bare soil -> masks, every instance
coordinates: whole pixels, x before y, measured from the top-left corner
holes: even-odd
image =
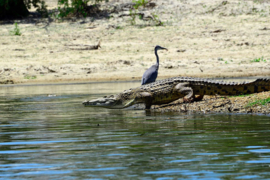
[[[169,52],[159,51],[160,60],[159,79],[174,76],[213,77],[270,76],[270,1],[250,1],[232,0],[228,1],[216,0],[211,1],[205,0],[174,0],[164,1],[160,0],[152,1],[156,6],[143,8],[138,11],[144,15],[142,19],[136,18],[136,25],[130,25],[129,6],[122,6],[131,2],[126,0],[113,0],[108,3],[102,5],[100,9],[115,9],[105,16],[92,18],[72,19],[63,21],[47,19],[17,20],[22,36],[15,36],[10,33],[14,28],[14,22],[0,21],[0,71],[1,83],[33,83],[89,81],[134,80],[139,80],[146,69],[156,62],[154,47],[158,45],[168,48]],[[164,26],[156,26],[149,19],[153,13],[163,22]],[[56,1],[47,1],[50,9],[56,8]],[[101,48],[93,50],[86,47],[97,45],[101,40]]]

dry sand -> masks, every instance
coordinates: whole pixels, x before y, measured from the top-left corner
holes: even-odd
[[[137,18],[135,27],[130,25],[130,17],[127,8],[119,12],[110,14],[110,18],[101,17],[97,19],[89,18],[61,22],[53,21],[46,27],[48,19],[40,19],[34,23],[27,23],[27,21],[17,21],[22,35],[16,36],[9,34],[14,28],[14,23],[0,22],[0,83],[33,83],[93,81],[128,80],[139,80],[146,69],[155,63],[154,46],[158,45],[168,48],[169,52],[159,51],[160,62],[159,79],[174,76],[209,77],[270,76],[270,1],[264,0],[251,1],[233,0],[224,1],[220,0],[171,0],[165,1],[157,0],[155,8],[139,10],[146,15],[153,13],[158,15],[164,26],[149,26],[150,22]],[[131,1],[113,0],[101,7],[113,7]],[[96,50],[82,50],[85,45],[95,45],[101,40],[101,49]],[[49,8],[55,7],[56,2],[48,0]],[[261,58],[261,62],[251,62],[255,60]]]

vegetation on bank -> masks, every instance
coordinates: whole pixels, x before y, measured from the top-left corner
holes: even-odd
[[[183,102],[182,100],[177,101],[168,105],[155,106],[153,111],[158,112],[188,112],[204,114],[211,113],[234,113],[257,114],[270,114],[270,101],[269,92],[262,92],[246,96],[237,96],[225,98],[216,98],[212,96],[205,96],[203,100],[190,103]]]
[[[40,17],[52,17],[57,19],[61,19],[75,17],[87,17],[98,16],[103,13],[103,15],[107,13],[109,12],[108,8],[104,14],[100,8],[100,3],[102,2],[106,3],[110,0],[58,0],[58,5],[57,9],[49,12],[46,4],[44,0],[0,0],[0,19],[14,19],[27,17],[29,14],[29,10],[33,7],[35,8]],[[139,9],[145,9],[150,2],[145,0],[134,0],[129,4],[131,4],[130,11],[130,21],[131,25],[135,25],[137,17],[140,19],[143,19],[143,14],[139,13]],[[153,24],[159,26],[164,24],[159,18],[157,14],[151,13],[147,20],[153,22]]]
[[[37,9],[35,10],[43,16],[48,16],[48,13],[47,6],[44,0],[0,0],[0,19],[8,19],[23,18],[28,16],[29,14],[29,10],[33,5],[33,7]]]
[[[17,23],[15,23],[14,25],[14,29],[15,30],[11,31],[10,32],[11,35],[20,36],[21,34],[20,30]]]
[[[232,96],[229,98],[240,98],[251,97],[256,98],[246,103],[244,107],[246,108],[250,108],[255,106],[259,106],[257,105],[261,106],[268,105],[266,104],[270,103],[270,97],[264,98],[266,97],[256,97],[256,94],[247,94],[243,95]]]
[[[250,102],[245,106],[247,107],[251,107],[259,105],[263,105],[262,106],[267,104],[270,103],[270,97],[262,99],[260,99],[255,100],[255,101]]]
[[[32,7],[36,8],[36,11],[43,17],[47,17],[50,15],[46,4],[44,0],[0,0],[0,19],[10,19],[27,17],[29,14],[29,10]],[[89,13],[91,13],[89,10],[91,6],[88,6],[89,2],[92,6],[97,6],[99,3],[103,1],[108,2],[108,0],[70,0],[72,1],[66,0],[58,0],[58,5],[59,17],[75,16],[80,17],[78,16],[82,16],[86,17]]]
[[[33,6],[39,14],[43,17],[48,17],[50,14],[47,8],[47,6],[44,0],[0,0],[0,19],[10,19],[23,18],[28,16],[29,15],[29,11]],[[108,2],[108,0],[70,0],[72,1],[66,0],[58,0],[58,12],[59,10],[58,16],[61,18],[69,16],[73,16],[80,17],[82,16],[85,17],[92,13],[91,10],[92,7],[97,7],[100,2]],[[87,4],[91,4],[90,6]]]
[[[97,13],[100,11],[99,8],[99,3],[103,2],[108,2],[108,0],[71,0],[71,2],[68,0],[58,0],[58,10],[59,12],[57,16],[58,18],[71,17],[69,16],[82,17],[91,16],[92,14]],[[88,6],[89,2],[92,5]]]

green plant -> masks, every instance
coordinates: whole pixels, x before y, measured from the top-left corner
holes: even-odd
[[[137,12],[140,6],[141,8],[141,6],[145,7],[145,6],[148,2],[144,0],[135,0],[131,1],[136,4],[133,5],[133,8],[129,10],[130,15],[131,19],[130,18],[131,25],[135,25],[136,23],[136,18]],[[139,15],[139,18],[142,19],[142,17],[143,16]]]
[[[99,11],[98,4],[99,3],[103,1],[108,2],[108,0],[71,0],[72,1],[66,0],[58,0],[58,8],[59,12],[58,17],[61,18],[67,17],[70,16],[74,16],[81,17],[81,16],[85,17],[90,13],[95,13]],[[90,8],[87,4],[91,1],[92,3],[91,10]]]
[[[24,78],[25,79],[36,79],[38,77],[34,75],[33,76],[29,75],[25,75]]]
[[[265,104],[270,103],[270,96],[269,98],[256,100],[247,104],[246,107],[251,107],[257,105],[267,105]]]
[[[158,15],[157,15],[153,13],[152,14],[153,19],[152,19],[156,26],[161,26],[165,24],[159,19]]]
[[[87,2],[88,4],[89,0],[72,0],[70,5],[68,0],[58,0],[58,8],[59,12],[58,17],[59,17],[61,18],[66,17],[71,14],[76,14],[76,16],[80,15],[77,13],[79,13],[85,17],[87,13],[86,12]]]
[[[134,8],[137,9],[141,6],[143,6],[145,9],[145,7],[148,2],[149,1],[143,0],[133,0],[134,4],[135,2]]]
[[[115,30],[116,29],[118,29],[119,30],[124,28],[120,26],[116,26]]]
[[[39,12],[40,13],[42,17],[48,17],[49,14],[47,8],[47,4],[46,6],[45,1],[41,1],[40,4],[40,6],[37,6],[37,12]]]
[[[20,36],[21,34],[20,30],[18,26],[17,22],[13,25],[15,26],[13,31],[9,32],[13,35],[15,35]]]
[[[254,96],[254,94],[244,94],[240,95],[230,96],[231,97],[243,97]]]
[[[263,0],[253,0],[254,3],[263,3],[265,1]]]
[[[225,64],[229,64],[228,61],[225,61]]]
[[[149,1],[143,0],[133,0],[133,3],[135,3],[133,6],[133,8],[129,10],[130,16],[131,17],[130,21],[131,25],[135,25],[136,23],[136,16],[138,16],[142,21],[143,17],[141,14],[138,14],[138,9],[141,7],[145,8],[145,7],[148,2]],[[152,16],[151,21],[155,23],[156,26],[159,26],[165,24],[159,19],[158,15],[157,15],[153,13],[151,13]]]
[[[135,25],[136,23],[136,12],[135,14],[134,10],[130,9],[129,11],[131,19],[130,20],[131,25]]]
[[[253,62],[262,62],[260,61],[264,62],[267,62],[267,60],[263,58],[263,56],[260,58],[256,58],[250,61]]]

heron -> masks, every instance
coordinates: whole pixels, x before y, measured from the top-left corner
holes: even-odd
[[[165,48],[158,45],[157,45],[154,50],[155,52],[156,57],[157,61],[155,65],[153,65],[148,69],[145,71],[142,77],[141,84],[142,85],[150,83],[155,82],[156,79],[158,75],[159,63],[159,57],[157,53],[158,50],[169,50]]]

